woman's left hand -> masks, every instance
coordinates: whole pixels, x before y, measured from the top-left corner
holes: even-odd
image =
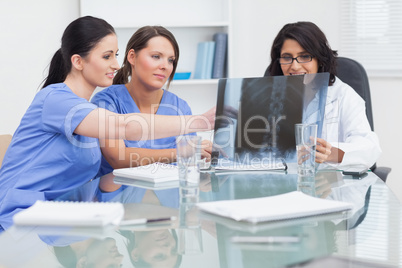
[[[317,138],[316,155],[315,161],[318,163],[323,163],[328,161],[331,154],[332,146],[330,143],[325,140],[321,138]]]

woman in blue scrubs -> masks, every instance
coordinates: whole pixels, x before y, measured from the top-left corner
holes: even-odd
[[[116,34],[112,26],[102,19],[86,16],[73,21],[63,33],[61,47],[52,58],[49,69],[49,74],[42,89],[37,94],[23,117],[4,158],[0,172],[0,230],[9,228],[12,224],[12,216],[22,210],[32,205],[38,200],[52,200],[65,193],[88,182],[96,176],[101,162],[101,155],[98,139],[120,139],[135,140],[167,137],[191,132],[208,130],[213,128],[215,113],[213,108],[201,116],[161,116],[142,113],[121,115],[98,107],[88,101],[96,87],[107,87],[111,85],[115,74],[119,67],[117,60],[118,47]]]
[[[173,34],[163,26],[145,26],[138,29],[128,41],[122,67],[117,73],[113,81],[113,85],[97,93],[90,101],[96,105],[120,114],[137,113],[147,113],[159,115],[192,115],[191,110],[187,102],[176,95],[164,89],[165,84],[168,88],[173,79],[179,59],[179,46]],[[120,140],[101,140],[102,160],[99,176],[107,174],[118,168],[124,168],[149,164],[156,162],[172,163],[176,161],[175,136],[164,138],[138,141]],[[201,151],[202,157],[209,161],[212,148],[211,141],[205,140]],[[106,183],[102,179],[101,186],[106,191],[111,190],[104,187]],[[113,182],[112,187],[117,186]]]

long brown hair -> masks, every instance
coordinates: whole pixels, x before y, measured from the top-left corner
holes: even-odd
[[[173,62],[173,69],[171,75],[169,76],[168,87],[173,79],[175,73],[179,58],[179,47],[177,42],[174,36],[170,31],[165,28],[161,26],[145,26],[138,29],[132,36],[128,42],[126,48],[125,55],[123,63],[121,67],[118,71],[113,81],[113,84],[125,84],[129,82],[129,78],[132,74],[131,66],[128,60],[128,52],[132,49],[137,53],[144,48],[146,48],[150,39],[154,37],[160,36],[164,37],[169,40],[172,45],[174,49],[175,58]]]

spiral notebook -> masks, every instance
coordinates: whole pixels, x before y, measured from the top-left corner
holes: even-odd
[[[255,224],[261,222],[274,221],[299,218],[349,210],[353,208],[353,204],[345,202],[324,199],[313,197],[298,191],[295,191],[274,196],[258,198],[235,200],[221,201],[207,202],[196,204],[202,211],[239,221],[249,222]]]
[[[124,216],[124,209],[123,204],[111,202],[83,202],[61,201],[36,201],[36,203],[30,207],[14,215],[13,220],[15,225],[34,226],[95,226],[118,225]]]

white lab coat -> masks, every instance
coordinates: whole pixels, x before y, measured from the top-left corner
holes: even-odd
[[[343,82],[337,77],[335,82],[332,86],[328,87],[327,97],[325,109],[325,117],[323,121],[322,138],[331,143],[332,146],[340,149],[345,152],[342,163],[335,165],[338,168],[353,165],[361,165],[369,168],[377,161],[382,151],[380,147],[377,135],[371,129],[365,111],[365,102],[350,86]]]

